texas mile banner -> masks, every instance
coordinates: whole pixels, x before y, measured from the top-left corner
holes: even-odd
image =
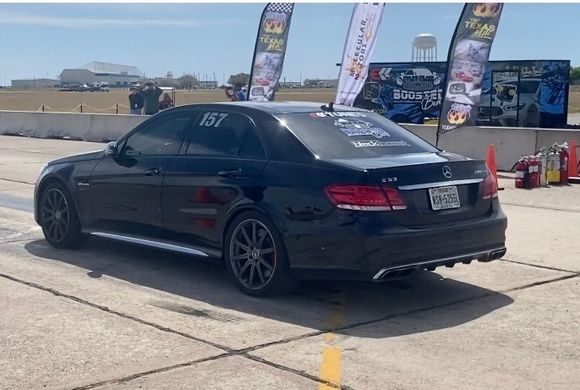
[[[375,44],[378,30],[382,17],[384,4],[372,3],[357,3],[354,8],[347,35],[340,70],[338,88],[335,102],[339,104],[352,106],[356,97],[363,87],[367,75],[367,71]]]
[[[257,101],[269,101],[274,99],[275,90],[282,73],[285,53],[287,45],[287,41],[294,4],[292,3],[269,3],[265,8],[262,14],[258,31],[250,77],[248,100]]]
[[[503,7],[503,3],[467,3],[464,7],[453,37],[451,43],[448,56],[447,81],[437,135],[437,141],[440,135],[467,125],[473,125],[477,116],[476,110],[481,98],[482,88],[482,83],[492,44],[495,37]]]

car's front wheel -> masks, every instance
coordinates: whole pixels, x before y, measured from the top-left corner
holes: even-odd
[[[224,252],[225,263],[229,274],[235,281],[239,289],[246,294],[254,296],[262,296],[279,294],[287,292],[295,286],[295,280],[290,272],[286,250],[278,232],[272,223],[261,213],[254,211],[250,211],[239,214],[230,225],[226,236]]]
[[[48,185],[44,190],[41,196],[40,203],[40,218],[42,230],[47,241],[53,246],[59,248],[72,248],[77,247],[85,241],[85,237],[82,233],[79,219],[71,197],[64,185],[55,182]]]

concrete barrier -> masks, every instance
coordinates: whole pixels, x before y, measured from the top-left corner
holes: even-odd
[[[100,142],[116,139],[148,118],[147,116],[76,113],[53,113],[31,112],[0,111],[0,134],[11,134],[42,138],[66,138]],[[443,135],[438,146],[445,150],[478,159],[486,159],[487,145],[494,144],[496,148],[496,161],[499,170],[509,170],[521,155],[533,153],[543,147],[557,143],[574,139],[580,143],[580,129],[572,129],[507,128],[499,127],[466,127],[449,134]],[[427,125],[404,124],[406,128],[431,143],[435,143],[437,125]],[[580,156],[580,147],[577,152]]]
[[[7,111],[0,111],[0,134],[10,134],[41,138],[66,138],[100,142],[116,139],[146,119],[147,116],[99,114],[23,112]]]
[[[406,128],[418,136],[422,138],[428,142],[434,145],[436,141],[436,136],[437,126],[433,125],[429,125],[407,124],[401,124]]]
[[[574,139],[580,142],[580,130],[574,129],[513,128],[498,127],[466,127],[451,133],[442,135],[438,146],[445,150],[467,156],[476,159],[485,159],[487,155],[487,148],[489,144],[494,144],[496,149],[496,163],[499,170],[509,171],[516,161],[523,155],[533,154],[541,148],[551,146],[555,143],[568,142]],[[403,126],[415,134],[434,144],[436,137],[437,125],[430,125],[403,124]],[[580,145],[577,149],[577,154],[580,155]]]

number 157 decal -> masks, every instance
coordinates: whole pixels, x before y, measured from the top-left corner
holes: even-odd
[[[210,127],[219,127],[221,123],[229,114],[225,113],[213,112],[206,112],[202,118],[199,124],[199,126]]]

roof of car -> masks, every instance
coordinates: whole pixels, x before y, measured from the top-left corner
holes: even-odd
[[[316,102],[304,102],[296,101],[274,102],[263,102],[241,101],[239,102],[228,102],[204,103],[206,104],[232,106],[245,107],[262,111],[272,114],[298,113],[305,112],[318,112],[324,110],[321,108],[327,104]],[[354,107],[339,105],[334,105],[333,107],[334,111],[366,111]],[[193,104],[188,107],[194,107],[201,104]]]

